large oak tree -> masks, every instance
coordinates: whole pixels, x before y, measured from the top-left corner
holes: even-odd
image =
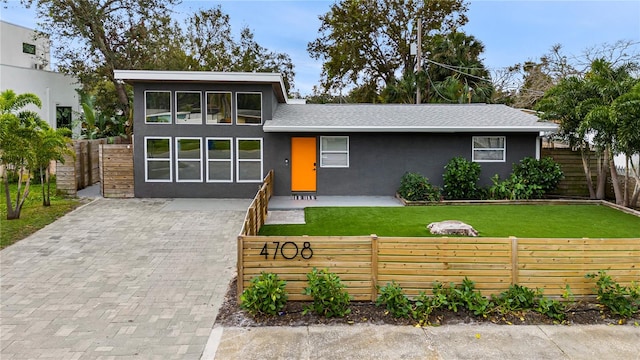
[[[467,4],[462,0],[442,0],[438,1],[416,0],[341,0],[332,5],[330,11],[320,17],[321,23],[318,39],[308,44],[308,50],[313,58],[323,60],[322,85],[327,90],[340,90],[346,86],[360,86],[365,84],[378,83],[383,87],[393,83],[400,74],[413,70],[415,63],[410,51],[410,44],[417,41],[417,22],[419,18],[422,23],[422,44],[424,49],[428,48],[433,35],[449,33],[467,22],[466,12]]]

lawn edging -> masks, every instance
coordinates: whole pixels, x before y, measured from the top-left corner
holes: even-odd
[[[606,200],[578,199],[542,199],[520,200],[443,200],[435,202],[429,201],[412,201],[404,199],[398,194],[396,193],[395,197],[405,206],[436,206],[459,205],[478,205],[482,204],[505,205],[603,205],[635,216],[640,217],[640,211],[619,205]]]

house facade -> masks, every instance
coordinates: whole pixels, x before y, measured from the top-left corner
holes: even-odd
[[[134,86],[134,141],[135,197],[249,198],[253,196],[269,169],[275,172],[274,195],[394,195],[403,174],[408,171],[424,174],[436,185],[441,185],[444,166],[452,157],[461,156],[482,164],[481,184],[489,184],[491,175],[498,174],[504,178],[511,172],[513,164],[525,157],[540,157],[541,136],[556,129],[556,125],[539,121],[536,116],[502,105],[470,104],[455,105],[289,104],[282,76],[270,73],[232,73],[116,70],[115,77]]]
[[[38,96],[42,103],[41,109],[31,105],[28,109],[34,111],[53,128],[66,127],[74,130],[75,135],[79,135],[79,126],[74,125],[81,110],[79,102],[79,97],[75,89],[81,87],[75,78],[58,72],[51,71],[50,62],[50,40],[46,37],[36,37],[37,34],[35,30],[0,20],[0,91],[11,89],[17,94],[32,93]]]

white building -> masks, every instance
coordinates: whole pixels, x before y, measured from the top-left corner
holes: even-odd
[[[0,20],[0,92],[11,88],[16,94],[33,93],[40,98],[42,105],[41,109],[33,108],[43,120],[47,121],[51,127],[56,128],[63,126],[71,127],[81,109],[79,103],[79,97],[75,89],[80,86],[75,78],[50,70],[50,40],[45,37],[36,38],[36,32],[32,29],[6,22]]]

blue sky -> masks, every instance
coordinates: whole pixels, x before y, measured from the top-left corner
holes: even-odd
[[[485,44],[484,63],[490,69],[503,68],[519,62],[537,59],[544,54],[555,44],[562,44],[566,55],[579,55],[587,48],[620,40],[630,40],[640,43],[640,0],[616,1],[521,1],[471,0],[467,14],[470,19],[464,30]],[[316,39],[320,23],[318,16],[327,12],[334,1],[307,0],[271,1],[184,1],[177,10],[177,16],[183,18],[199,9],[221,4],[223,11],[230,15],[232,28],[236,32],[246,25],[254,32],[257,42],[272,51],[288,53],[292,59],[296,70],[295,87],[303,95],[309,94],[313,86],[319,83],[321,63],[310,58],[306,50],[307,43]],[[33,11],[25,10],[17,0],[9,0],[0,11],[2,20],[29,27],[36,27],[37,22]]]

